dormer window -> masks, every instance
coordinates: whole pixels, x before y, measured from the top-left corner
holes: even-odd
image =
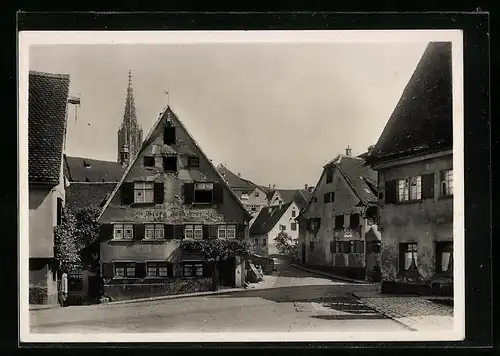
[[[166,123],[164,130],[164,144],[171,145],[176,143],[176,133],[175,128],[172,123],[168,122]]]

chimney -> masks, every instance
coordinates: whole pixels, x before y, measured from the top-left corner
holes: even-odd
[[[241,173],[237,173],[237,176],[240,177],[241,177]]]
[[[273,191],[275,189],[276,185],[274,183],[272,186]]]
[[[270,191],[271,189],[271,185],[270,183],[268,187],[269,189]]]
[[[305,187],[304,185],[306,192],[308,188],[308,184],[305,184]]]
[[[348,144],[348,147],[346,149],[346,156],[351,156],[351,149]]]

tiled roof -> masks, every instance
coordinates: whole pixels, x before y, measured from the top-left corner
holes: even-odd
[[[118,162],[98,160],[79,157],[71,157],[65,156],[65,175],[70,181],[77,182],[118,182],[121,178],[124,172],[125,168],[121,166]]]
[[[299,195],[294,200],[298,206],[301,210],[306,206],[310,196],[311,196],[311,192],[305,189],[300,189],[297,191]]]
[[[302,189],[276,189],[268,192],[267,197],[270,200],[277,190],[282,199],[282,203],[286,203],[295,202],[300,210],[307,204],[307,200],[311,193],[306,190]]]
[[[66,196],[65,201],[66,207],[74,211],[86,207],[102,207],[117,183],[88,183],[72,182],[66,190]]]
[[[66,126],[66,114],[70,80],[70,75],[34,72],[30,70],[29,77],[28,122],[28,174],[30,182],[47,183],[57,185],[59,182]]]
[[[377,172],[366,166],[364,160],[356,157],[346,156],[342,156],[335,164],[339,169],[355,194],[359,197],[363,204],[373,203],[377,201],[377,195],[376,191],[377,187],[378,176]]]
[[[227,182],[230,188],[234,190],[253,190],[254,188],[254,184],[250,182],[239,177],[224,166],[220,164],[217,168],[217,169]]]
[[[260,234],[266,234],[277,224],[279,220],[289,207],[293,203],[291,202],[282,204],[281,209],[277,206],[267,207],[262,208],[251,227],[249,231],[251,235]]]
[[[367,163],[370,164],[439,150],[452,148],[453,143],[452,118],[452,85],[451,42],[431,42],[426,49],[417,67],[407,85],[397,105],[389,119],[378,141],[367,159]]]

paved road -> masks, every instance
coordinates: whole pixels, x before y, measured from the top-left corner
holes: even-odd
[[[378,330],[385,331],[407,331],[403,326],[359,304],[349,295],[356,286],[346,283],[317,277],[306,272],[283,266],[273,278],[274,288],[266,290],[257,289],[225,295],[220,295],[113,305],[77,306],[55,309],[30,311],[30,319],[31,331],[36,333],[125,332],[146,332],[150,333],[169,332],[274,332],[340,331],[345,332]],[[330,298],[328,304],[319,298]]]

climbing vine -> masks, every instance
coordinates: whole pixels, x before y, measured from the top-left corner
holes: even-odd
[[[248,256],[251,252],[250,245],[247,241],[235,239],[226,240],[220,239],[215,239],[213,240],[183,240],[180,246],[187,251],[197,251],[203,253],[205,258],[209,262],[217,262],[237,256]]]

